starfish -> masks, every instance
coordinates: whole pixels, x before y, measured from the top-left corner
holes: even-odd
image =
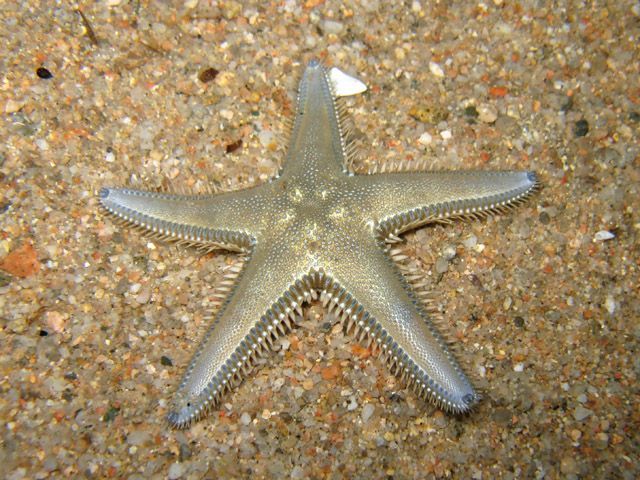
[[[354,148],[346,123],[344,107],[337,98],[327,70],[317,61],[309,62],[300,82],[289,147],[280,172],[271,181],[248,189],[223,193],[190,195],[119,188],[101,188],[98,198],[106,211],[153,236],[185,243],[206,249],[225,249],[245,253],[246,259],[223,283],[228,293],[212,318],[212,323],[188,367],[172,401],[167,418],[173,428],[184,428],[202,417],[248,375],[258,358],[271,350],[275,340],[299,323],[302,305],[319,298],[339,318],[345,330],[373,346],[388,367],[424,400],[430,400],[450,413],[467,413],[480,398],[433,323],[413,281],[402,273],[392,246],[403,232],[431,223],[448,223],[454,219],[477,218],[506,211],[529,196],[539,185],[534,173],[525,171],[429,171],[403,170],[355,174],[349,167]]]

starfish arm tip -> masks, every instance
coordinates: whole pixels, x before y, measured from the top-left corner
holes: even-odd
[[[171,428],[179,430],[187,428],[190,424],[190,419],[185,419],[183,415],[179,412],[175,411],[171,411],[166,415],[166,420]]]
[[[532,185],[538,185],[539,183],[539,179],[537,175],[534,171],[528,171],[524,173],[526,173],[527,179]]]
[[[112,189],[105,187],[100,188],[100,189],[98,193],[98,197],[102,200],[104,200],[108,198],[110,194],[111,190]]]
[[[481,397],[475,391],[473,392],[465,395],[461,398],[462,404],[466,407],[466,411],[472,408],[479,402]]]

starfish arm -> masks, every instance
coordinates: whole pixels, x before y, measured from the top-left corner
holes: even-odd
[[[340,251],[341,260],[326,274],[336,282],[323,288],[323,300],[337,309],[346,323],[345,327],[347,331],[355,330],[357,338],[366,338],[375,343],[392,372],[406,381],[419,396],[455,413],[465,413],[478,401],[479,397],[448,348],[446,343],[431,323],[421,303],[389,256],[383,250],[384,242],[379,240],[377,245],[372,241],[367,247],[363,241],[353,245],[351,249]]]
[[[441,222],[456,218],[473,218],[504,211],[524,200],[538,187],[538,181],[534,172],[518,171],[443,171],[431,172],[384,173],[351,177],[366,198],[366,206],[384,236],[399,234],[430,222]]]
[[[253,240],[251,232],[260,216],[260,196],[257,191],[265,187],[257,187],[253,189],[214,195],[185,195],[143,191],[124,188],[101,188],[99,195],[100,203],[108,212],[139,228],[153,237],[190,244],[204,249],[223,248],[235,251],[246,251]]]
[[[305,70],[299,86],[297,102],[289,146],[282,173],[284,177],[291,177],[297,175],[313,175],[317,172],[324,172],[343,173],[347,171],[346,163],[348,155],[348,145],[344,111],[337,99],[328,73],[322,65],[316,61],[311,61]]]
[[[276,249],[266,250],[259,242],[250,252],[244,268],[230,294],[222,305],[189,365],[171,404],[167,419],[173,428],[185,428],[206,415],[210,409],[218,403],[222,395],[239,384],[251,370],[256,360],[270,350],[275,339],[289,330],[301,316],[301,305],[315,296],[313,288],[314,281],[310,276],[300,272],[308,271],[304,265],[289,256],[279,257]],[[271,261],[269,267],[265,268],[265,261]]]

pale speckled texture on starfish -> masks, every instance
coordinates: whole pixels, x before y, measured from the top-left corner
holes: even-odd
[[[257,356],[267,352],[275,339],[297,323],[301,305],[320,296],[323,303],[340,317],[346,330],[373,343],[389,368],[419,395],[454,413],[467,412],[480,398],[430,321],[424,305],[392,257],[388,243],[402,233],[425,224],[502,212],[527,197],[538,185],[532,172],[448,172],[404,171],[354,175],[348,168],[352,146],[345,131],[342,108],[338,105],[326,70],[315,60],[308,65],[301,80],[291,139],[281,173],[268,183],[241,191],[207,195],[184,195],[138,191],[124,188],[103,188],[99,200],[109,212],[150,233],[207,248],[224,248],[247,253],[242,270],[231,276],[228,295],[219,308],[206,335],[188,367],[172,403],[168,419],[173,427],[184,427],[201,417],[249,372]]]

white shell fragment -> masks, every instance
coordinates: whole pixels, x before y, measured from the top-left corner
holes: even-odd
[[[601,230],[596,233],[594,237],[594,241],[606,241],[615,238],[615,234],[611,232],[605,230]]]
[[[329,76],[334,88],[334,92],[337,97],[356,95],[362,93],[367,90],[367,86],[360,80],[347,74],[336,67],[330,69]]]

